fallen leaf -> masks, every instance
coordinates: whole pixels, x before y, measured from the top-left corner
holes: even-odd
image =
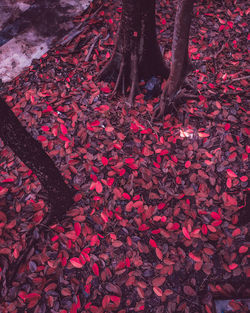
[[[158,287],[162,285],[162,283],[163,285],[166,279],[166,277],[160,276],[158,277],[154,279],[153,278],[152,284],[154,287]]]
[[[74,257],[70,259],[70,263],[75,267],[78,268],[82,268],[83,266],[84,265],[80,262],[79,258],[75,257]]]
[[[163,295],[162,290],[158,287],[153,287],[153,290],[157,296],[161,297]]]
[[[98,276],[99,276],[99,268],[97,264],[95,262],[92,266],[92,269],[95,275]]]
[[[182,230],[183,233],[186,238],[190,240],[191,238],[187,229],[185,228],[187,227],[183,227]]]

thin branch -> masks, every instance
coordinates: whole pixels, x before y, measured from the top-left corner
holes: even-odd
[[[231,81],[237,81],[245,79],[249,79],[250,77],[250,75],[246,75],[248,76],[244,76],[237,78],[231,79]]]
[[[99,33],[98,35],[95,36],[97,37],[95,37],[93,42],[91,46],[85,59],[85,62],[88,62],[94,48],[98,39],[99,39],[100,35]]]

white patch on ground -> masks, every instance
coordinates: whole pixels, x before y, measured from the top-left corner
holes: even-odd
[[[87,9],[90,4],[93,1],[91,0],[61,0],[60,2],[62,7],[67,6],[77,7],[81,10],[83,10]]]
[[[39,59],[42,55],[48,51],[49,47],[48,43],[49,43],[51,39],[46,41],[44,38],[38,36],[35,30],[29,30],[29,31],[12,39],[0,48],[0,77],[4,83],[5,82],[9,81],[16,77],[25,68],[31,65],[32,59]]]
[[[29,30],[19,35],[12,39],[2,46],[0,48],[0,78],[4,82],[10,81],[20,74],[23,70],[25,68],[31,65],[33,59],[39,59],[42,55],[48,51],[51,46],[52,41],[56,39],[53,33],[50,37],[46,37],[40,36],[34,29],[29,29]],[[61,0],[59,4],[63,7],[72,6],[72,10],[66,13],[73,17],[78,15],[86,9],[93,0]],[[14,0],[0,0],[9,5],[9,9],[14,11],[9,11],[9,16],[16,14],[17,6],[19,10],[26,10],[28,4],[25,3],[25,0],[21,1]],[[2,23],[0,21],[0,29]],[[10,6],[12,1],[12,7]],[[0,5],[0,11],[1,9],[1,3]]]
[[[17,2],[17,7],[23,12],[24,12],[31,7],[30,6],[30,5],[26,3],[22,2]]]

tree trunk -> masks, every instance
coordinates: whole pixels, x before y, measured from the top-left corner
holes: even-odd
[[[163,77],[167,77],[169,72],[162,57],[156,36],[155,13],[155,0],[123,0],[123,5],[121,21],[113,54],[110,60],[99,75],[99,79],[105,79],[114,73],[117,81],[114,89],[114,93],[119,90],[122,90],[124,94],[126,89],[131,83],[131,87],[128,101],[132,104],[135,93],[138,89],[138,83],[141,78],[147,79],[153,76],[159,75]]]
[[[186,76],[192,67],[190,61],[189,62],[188,49],[189,35],[192,18],[192,14],[193,10],[194,0],[179,0],[175,19],[174,32],[173,36],[172,49],[172,58],[171,62],[170,73],[162,94],[160,104],[160,111],[157,117],[163,116],[166,110],[171,112],[171,108],[168,108],[173,100],[173,99],[181,86]]]
[[[51,205],[51,215],[60,218],[73,203],[73,197],[74,193],[66,184],[58,169],[55,166],[50,158],[43,149],[40,143],[33,138],[24,128],[4,100],[0,98],[0,115],[1,119],[0,128],[0,136],[4,143],[11,148],[14,153],[29,167],[38,178],[44,188],[48,193],[48,198]]]

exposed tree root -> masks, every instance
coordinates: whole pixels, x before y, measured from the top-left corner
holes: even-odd
[[[112,94],[115,95],[117,92],[122,80],[124,80],[123,74],[124,76],[124,72],[125,62],[123,57],[122,60],[120,67],[118,76],[116,82],[114,89]]]
[[[101,71],[97,76],[97,80],[115,80],[115,86],[112,95],[113,96],[120,92],[124,95],[126,90],[130,87],[128,98],[128,102],[132,104],[135,96],[139,89],[139,80],[143,79],[147,80],[153,76],[159,76],[167,78],[169,71],[162,57],[157,40],[155,28],[155,0],[140,0],[136,1],[132,0],[124,0],[121,23],[118,30],[116,43],[111,58]]]
[[[138,80],[138,58],[136,53],[132,53],[131,56],[131,86],[130,93],[128,99],[129,104],[132,104],[133,102],[136,91],[139,89]]]

